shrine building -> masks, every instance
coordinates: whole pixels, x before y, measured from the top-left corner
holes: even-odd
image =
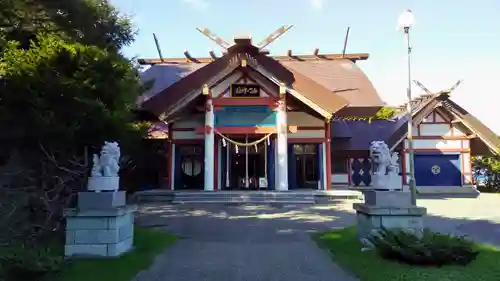
[[[140,75],[144,83],[150,82],[152,87],[140,97],[139,108],[151,116],[155,124],[150,130],[149,138],[163,145],[161,164],[157,164],[156,181],[147,187],[174,190],[202,190],[209,191],[232,190],[333,190],[337,188],[369,188],[371,183],[371,166],[368,149],[371,141],[381,140],[386,142],[391,150],[399,154],[401,185],[407,187],[409,167],[406,135],[407,129],[407,116],[403,111],[389,120],[371,119],[384,105],[375,88],[358,64],[369,58],[369,54],[321,54],[317,48],[311,55],[296,55],[289,51],[287,55],[275,56],[253,44],[251,38],[236,38],[223,55],[217,58],[212,51],[207,58],[194,58],[186,51],[183,58],[167,59],[140,59],[139,64],[151,66]],[[498,136],[450,98],[451,89],[435,93],[427,92],[416,97],[412,102],[414,128],[415,178],[419,192],[454,192],[465,193],[474,191],[470,156],[499,153],[500,144]]]

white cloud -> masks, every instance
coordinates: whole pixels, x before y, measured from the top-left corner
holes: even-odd
[[[309,0],[309,2],[311,6],[314,10],[321,10],[323,7],[325,0]]]
[[[196,9],[203,10],[207,8],[208,8],[208,2],[205,0],[181,0],[185,3],[188,4],[194,8]]]

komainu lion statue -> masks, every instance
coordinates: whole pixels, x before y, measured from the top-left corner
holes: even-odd
[[[398,157],[397,153],[391,153],[389,148],[384,141],[372,141],[369,148],[370,154],[372,161],[372,167],[373,175],[372,180],[374,189],[391,190],[399,190],[403,187],[398,183]]]
[[[391,156],[390,151],[386,143],[382,141],[372,141],[370,147],[370,156],[372,160],[373,174],[383,175],[387,175],[387,169],[390,164],[391,160]]]
[[[100,157],[96,154],[93,155],[93,166],[91,174],[92,177],[117,177],[119,170],[120,149],[117,142],[107,142],[107,140],[101,148]]]

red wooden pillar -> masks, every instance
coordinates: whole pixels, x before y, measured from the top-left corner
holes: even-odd
[[[325,122],[325,147],[326,165],[325,169],[326,175],[326,190],[332,189],[331,188],[331,178],[332,174],[331,169],[331,124],[329,120]]]
[[[168,162],[167,165],[168,188],[173,191],[172,172],[172,163],[173,159],[172,155],[173,151],[173,140],[172,135],[173,137],[172,129],[172,125],[168,123],[167,130],[168,130],[167,135],[168,136],[166,141],[167,143],[167,154],[168,152],[167,159]]]

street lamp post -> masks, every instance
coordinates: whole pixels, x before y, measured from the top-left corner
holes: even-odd
[[[416,206],[416,189],[415,176],[414,161],[413,138],[412,134],[413,130],[412,128],[413,126],[413,115],[411,103],[412,99],[411,92],[411,54],[412,48],[410,44],[410,29],[414,23],[414,17],[410,9],[409,9],[399,16],[398,24],[399,28],[403,30],[405,35],[407,46],[407,58],[408,76],[407,95],[408,101],[407,106],[408,124],[408,128],[407,136],[408,144],[409,166],[410,171],[409,176],[409,189],[410,187],[412,205]]]

